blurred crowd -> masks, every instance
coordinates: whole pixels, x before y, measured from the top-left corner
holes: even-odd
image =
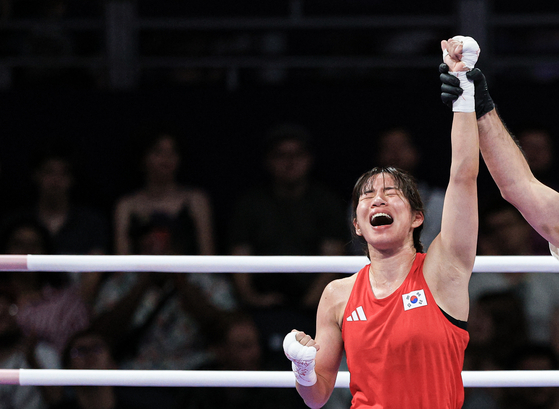
[[[10,272],[0,273],[0,366],[4,368],[75,368],[261,370],[290,370],[281,346],[284,335],[294,327],[313,333],[316,308],[324,285],[340,274],[200,273],[183,274],[110,272],[92,273]],[[54,143],[41,147],[31,160],[34,195],[25,206],[2,208],[0,243],[2,254],[283,255],[362,255],[362,249],[352,241],[348,200],[313,174],[316,157],[311,132],[299,123],[279,123],[263,135],[263,151],[253,153],[262,159],[261,183],[246,187],[228,206],[227,227],[216,228],[214,203],[230,198],[214,197],[202,186],[187,185],[178,177],[184,155],[183,136],[163,130],[143,133],[132,146],[143,184],[115,200],[110,217],[91,203],[76,200],[73,193],[80,181],[73,152],[67,145]],[[470,343],[466,355],[465,370],[526,369],[557,369],[559,348],[559,276],[552,274],[475,274],[471,281]],[[17,387],[0,385],[0,408],[101,408],[188,407],[259,408],[304,407],[294,389],[246,389],[73,387]],[[411,129],[391,127],[371,138],[374,156],[366,167],[392,165],[410,171],[417,179],[427,212],[423,241],[427,247],[440,229],[443,189],[428,182],[421,173],[422,153]],[[530,255],[549,254],[545,243],[516,211],[499,198],[479,194],[482,203],[478,255]],[[536,392],[523,388],[511,390],[466,389],[466,408],[555,408],[559,398],[554,389],[538,388]],[[551,134],[545,128],[530,126],[517,133],[534,173],[548,184],[557,187]],[[329,404],[329,408],[347,407],[350,398],[348,390],[336,390]]]

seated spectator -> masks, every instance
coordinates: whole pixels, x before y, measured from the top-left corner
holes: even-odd
[[[246,192],[235,206],[230,229],[230,253],[234,255],[342,255],[348,235],[340,199],[329,189],[311,178],[313,157],[310,148],[309,134],[301,127],[285,125],[273,129],[268,136],[265,164],[270,176],[269,184]],[[241,301],[248,306],[265,307],[294,304],[304,308],[315,309],[323,287],[331,276],[306,274],[301,274],[287,286],[283,276],[270,274],[243,274],[234,276]]]
[[[473,305],[468,322],[468,331],[470,335],[470,341],[466,353],[469,370],[486,370],[499,368],[503,369],[511,352],[528,341],[528,324],[525,311],[525,307],[520,297],[512,290],[503,290],[501,291],[489,291],[481,294]]]
[[[49,231],[53,238],[54,250],[55,254],[107,254],[109,249],[109,235],[108,222],[100,212],[90,206],[79,204],[73,198],[72,191],[77,182],[74,162],[72,158],[72,152],[64,152],[63,148],[55,148],[55,150],[44,152],[37,160],[35,165],[34,178],[38,193],[37,201],[33,210],[37,218]]]
[[[7,283],[14,289],[18,309],[17,320],[18,324],[25,336],[33,336],[40,342],[44,342],[60,353],[69,337],[74,333],[85,328],[89,325],[90,313],[87,305],[83,298],[79,284],[71,281],[67,273],[25,271],[27,272],[9,272],[5,278]],[[1,242],[1,254],[50,254],[50,236],[47,230],[34,219],[16,221],[5,230]]]
[[[26,337],[17,324],[18,309],[16,295],[8,283],[2,280],[0,287],[0,369],[37,369],[44,368],[55,369],[58,365],[58,353],[44,344],[37,343],[33,337]],[[45,387],[10,385],[0,385],[0,409],[44,409],[50,404],[61,398],[61,390],[57,387]]]
[[[550,131],[545,127],[538,125],[532,125],[530,126],[524,126],[518,133],[517,138],[531,170],[536,178],[546,185],[551,187],[556,190],[559,190],[559,180],[557,173],[555,155],[555,148]]]
[[[128,369],[169,369],[178,370],[195,369],[207,362],[211,357],[206,347],[207,341],[215,336],[215,331],[221,322],[221,316],[224,312],[235,308],[235,300],[227,282],[217,277],[217,274],[173,274],[147,272],[139,273],[116,272],[111,274],[102,282],[95,305],[93,327],[104,334],[114,348],[115,358],[119,366]]]
[[[62,140],[52,144],[38,154],[35,159],[33,179],[37,192],[37,199],[33,206],[20,213],[36,219],[49,231],[52,242],[52,253],[56,254],[85,255],[94,255],[105,254],[109,253],[109,226],[108,219],[99,211],[92,206],[78,202],[74,194],[76,189],[84,189],[77,176],[75,153]],[[85,274],[70,274],[70,278],[74,281],[79,282],[82,299],[89,305],[92,303],[98,289],[102,274],[98,272],[89,272]]]
[[[109,235],[108,220],[98,211],[91,206],[78,203],[73,195],[75,188],[80,188],[79,183],[76,179],[76,171],[74,163],[75,152],[62,141],[58,141],[41,148],[34,157],[32,166],[33,170],[32,180],[36,189],[36,199],[34,203],[10,214],[6,218],[5,224],[19,218],[34,218],[48,230],[51,237],[52,245],[51,252],[55,254],[107,254],[109,249]]]
[[[546,127],[535,125],[523,127],[517,136],[520,145],[532,172],[537,179],[546,185],[558,191],[559,191],[559,181],[555,148],[550,131]],[[534,254],[545,255],[549,255],[549,245],[548,241],[544,239],[532,228],[530,240],[533,246]]]
[[[342,202],[332,190],[312,178],[313,157],[309,133],[299,125],[283,124],[272,129],[266,137],[265,166],[269,178],[267,184],[250,190],[241,196],[235,205],[229,229],[229,252],[235,255],[345,255],[345,245],[349,240],[349,231]],[[285,275],[269,273],[242,273],[233,275],[240,302],[251,311],[259,326],[262,336],[266,339],[267,351],[277,355],[282,364],[284,359],[281,343],[285,332],[294,327],[314,328],[316,306],[326,284],[338,275],[330,274],[296,273],[286,280]]]
[[[505,388],[501,407],[509,409],[557,409],[559,406],[559,389],[552,387],[520,387],[516,388]],[[546,343],[529,343],[520,347],[511,353],[506,370],[537,371],[559,370],[559,359],[550,345]]]
[[[9,194],[3,194],[0,198],[0,215],[4,215],[9,207],[9,201],[10,203],[12,198],[11,198]],[[9,192],[9,188],[7,187],[5,173],[4,175],[3,163],[0,163],[0,188],[2,192]]]
[[[520,346],[525,344],[528,340],[527,325],[524,306],[519,296],[512,291],[490,291],[480,295],[472,306],[468,322],[468,331],[470,335],[470,341],[467,347],[465,355],[464,370],[472,371],[504,370],[510,354]],[[465,394],[464,409],[476,409],[481,408],[498,409],[503,390],[496,388],[465,388]]]
[[[211,370],[254,371],[266,371],[260,335],[254,321],[250,316],[243,313],[234,313],[226,318],[218,336],[212,340],[211,348],[214,352],[214,361],[202,369]],[[183,391],[180,407],[187,409],[234,409],[238,408],[251,409],[261,409],[306,408],[294,389],[274,388],[189,388]]]
[[[205,364],[212,358],[207,348],[208,341],[214,338],[217,331],[228,308],[227,299],[231,299],[230,294],[198,284],[191,274],[159,273],[146,273],[119,275],[111,278],[102,289],[99,298],[93,327],[104,335],[114,348],[116,361],[120,367],[127,369],[140,369],[179,370],[196,369]],[[110,293],[121,295],[110,300],[103,298],[105,288]]]
[[[480,273],[472,275],[469,287],[471,299],[474,304],[480,295],[488,291],[496,291],[511,290],[519,297],[524,307],[528,325],[528,335],[530,340],[550,343],[552,314],[557,306],[556,295],[559,291],[559,278],[558,274],[534,273]],[[531,240],[533,229],[513,206],[503,201],[499,201],[496,205],[482,211],[478,251],[478,255],[531,255],[535,254],[533,242]]]
[[[139,399],[133,395],[143,393],[136,388],[126,388],[111,386],[74,386],[65,388],[65,395],[58,404],[50,405],[50,409],[140,409],[153,408],[146,402],[139,404]],[[96,370],[117,369],[109,346],[101,334],[88,329],[77,333],[70,339],[64,350],[62,362],[65,369],[92,369]],[[173,403],[172,399],[163,400],[164,395],[160,394],[159,407],[171,408]]]

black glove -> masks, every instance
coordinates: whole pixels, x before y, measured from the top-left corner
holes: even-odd
[[[460,86],[460,80],[456,76],[449,74],[449,68],[447,64],[443,63],[439,65],[440,79],[442,83],[441,88],[441,99],[444,104],[452,108],[454,101],[463,93],[463,89]]]
[[[494,109],[495,105],[489,93],[485,76],[479,68],[474,68],[473,70],[469,71],[466,75],[468,79],[473,80],[475,88],[475,106],[477,120],[483,116]]]
[[[485,77],[479,68],[475,68],[466,74],[467,78],[474,81],[475,91],[475,103],[476,117],[478,119],[495,108],[495,104],[489,94]],[[441,99],[447,106],[452,107],[452,103],[462,94],[463,90],[459,85],[460,83],[456,77],[448,73],[449,69],[448,65],[443,63],[439,66],[440,78],[442,83],[441,88]]]

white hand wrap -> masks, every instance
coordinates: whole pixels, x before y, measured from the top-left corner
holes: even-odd
[[[473,69],[479,57],[480,52],[480,48],[477,42],[473,38],[464,36],[456,36],[452,39],[462,42],[462,56],[461,60],[469,70]]]
[[[453,112],[475,112],[475,88],[473,82],[466,78],[466,72],[450,72],[450,74],[455,75],[460,81],[460,86],[463,90],[462,94],[453,104]],[[456,36],[452,39],[462,42],[462,58],[461,60],[469,70],[474,68],[480,53],[480,48],[477,42],[472,37]],[[443,61],[448,53],[445,49],[443,52]]]
[[[296,340],[296,332],[290,332],[284,339],[283,346],[285,354],[288,359],[292,361],[292,368],[298,383],[304,386],[311,386],[315,384],[317,380],[317,377],[314,369],[315,365],[315,359],[317,350],[313,347],[303,346],[300,342]]]
[[[475,89],[473,81],[469,80],[466,75],[466,72],[448,72],[457,77],[460,81],[460,86],[463,90],[463,92],[453,103],[453,112],[475,112]]]

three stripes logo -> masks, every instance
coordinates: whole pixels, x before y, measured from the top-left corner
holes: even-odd
[[[367,319],[362,306],[358,306],[351,314],[351,315],[346,318],[347,321],[366,321]]]

